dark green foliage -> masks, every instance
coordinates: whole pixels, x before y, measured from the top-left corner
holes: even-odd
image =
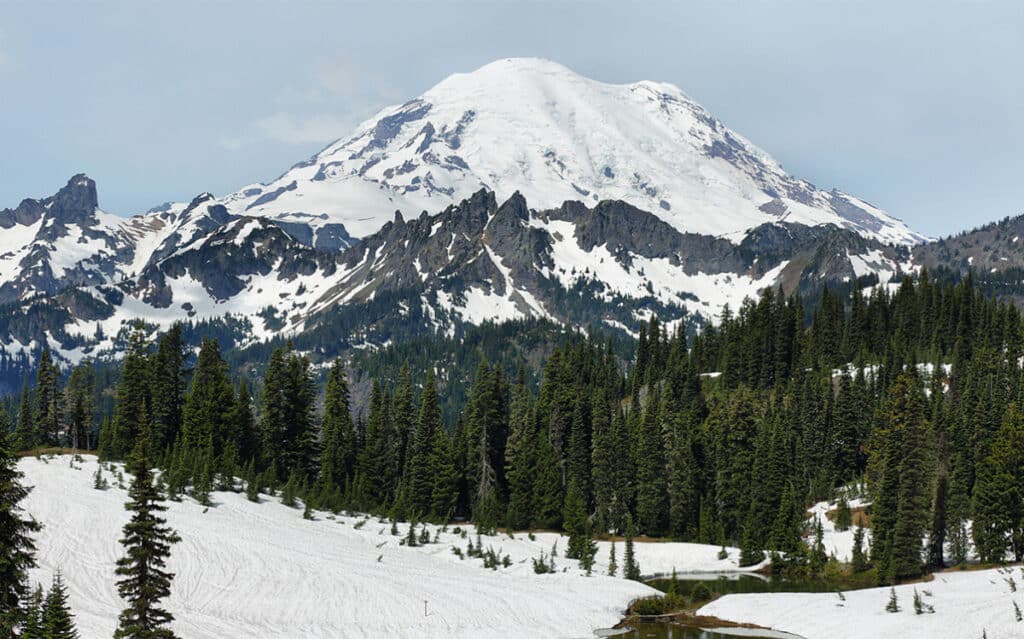
[[[96,448],[94,432],[95,410],[95,373],[91,362],[87,361],[72,371],[65,388],[64,409],[64,416],[67,423],[67,445],[74,449],[92,450]]]
[[[925,420],[923,394],[915,377],[900,374],[890,392],[883,414],[884,422],[877,435],[881,443],[878,455],[878,471],[882,478],[876,489],[873,513],[873,559],[878,567],[880,581],[915,577],[922,574],[923,568],[921,540],[928,526],[930,506],[931,484],[929,476],[931,455],[928,438],[928,425]]]
[[[317,440],[316,425],[313,410],[317,391],[307,357],[278,347],[272,354],[264,376],[262,409],[259,427],[263,466],[272,472],[267,477],[271,486],[294,471],[305,479],[316,473]]]
[[[851,569],[856,573],[864,572],[868,567],[867,556],[864,547],[864,527],[858,526],[854,534],[854,543],[851,555]]]
[[[894,588],[890,588],[890,595],[887,603],[885,608],[886,612],[892,613],[896,613],[900,611],[897,596]]]
[[[148,425],[148,419],[151,389],[149,359],[150,346],[143,326],[139,323],[132,330],[123,363],[121,376],[117,388],[116,402],[113,419],[110,425],[109,434],[105,435],[106,440],[101,447],[102,455],[108,459],[123,459],[134,449],[137,439]]]
[[[564,504],[563,527],[569,537],[566,558],[581,559],[588,555],[591,543],[590,534],[590,529],[583,497],[575,478],[570,480]]]
[[[55,575],[51,586],[46,597],[42,613],[42,624],[45,629],[45,639],[77,639],[79,635],[75,627],[73,616],[68,604],[67,590],[59,570]]]
[[[756,541],[757,537],[754,531],[757,523],[750,519],[744,529],[743,535],[740,547],[740,554],[739,563],[740,567],[745,567],[755,565],[759,563],[765,559],[765,555],[760,544]]]
[[[125,508],[132,513],[131,520],[124,526],[122,542],[126,554],[117,561],[118,592],[128,605],[120,616],[114,639],[172,639],[175,635],[165,626],[174,619],[172,615],[160,607],[160,602],[169,595],[173,574],[166,571],[165,566],[172,545],[181,540],[160,515],[166,508],[162,503],[163,497],[153,479],[145,440],[141,440],[130,460],[129,470],[134,476]]]
[[[34,391],[34,397],[35,403],[33,417],[35,431],[35,441],[37,445],[56,446],[61,444],[61,427],[63,419],[63,398],[59,388],[60,371],[56,363],[52,359],[48,349],[44,348],[41,354],[37,369],[36,385]]]
[[[660,535],[665,533],[667,529],[668,495],[665,474],[664,444],[662,434],[662,409],[660,395],[656,389],[651,392],[640,423],[637,447],[636,474],[636,522],[640,530],[647,535]]]
[[[709,601],[713,598],[713,594],[707,584],[702,581],[696,584],[691,591],[690,598],[693,604]]]
[[[1010,404],[989,453],[980,464],[974,495],[974,512],[973,535],[978,554],[982,561],[993,562],[1004,562],[1008,552],[1017,561],[1024,559],[1024,418],[1015,404]]]
[[[945,566],[944,552],[947,528],[947,504],[949,483],[946,473],[940,473],[936,481],[935,493],[932,505],[932,511],[931,526],[927,543],[928,553],[927,563],[929,567],[939,569]]]
[[[924,602],[921,596],[918,592],[916,588],[914,588],[913,603],[914,610],[917,615],[934,613],[934,607],[928,603]]]
[[[531,419],[531,409],[529,395],[524,381],[520,378],[512,388],[509,421],[509,434],[505,451],[505,465],[509,493],[507,513],[507,523],[510,529],[523,529],[529,526],[533,509],[533,474],[535,429]]]
[[[24,613],[22,621],[21,639],[46,639],[46,630],[43,619],[44,603],[45,599],[41,584],[37,586],[35,590],[25,603],[23,607]],[[2,628],[5,632],[5,637],[10,636],[10,627]]]
[[[835,527],[837,531],[844,532],[848,530],[852,525],[852,514],[844,492],[839,498],[835,517]]]
[[[359,444],[349,405],[349,391],[344,366],[339,358],[332,364],[326,383],[322,426],[320,468],[320,480],[328,485],[344,486],[352,479],[355,473],[356,458]]]
[[[625,549],[623,575],[627,579],[637,581],[641,581],[641,574],[639,565],[635,557],[634,542],[634,531],[631,517],[627,516],[626,520],[625,541]]]
[[[544,529],[558,529],[561,525],[562,493],[559,470],[558,458],[545,429],[539,429],[535,434],[535,451],[533,457],[533,468],[534,486],[532,500],[532,523],[533,527]]]
[[[26,378],[23,385],[19,407],[17,413],[17,424],[14,436],[14,449],[19,451],[28,450],[36,446],[37,441],[37,437],[34,426],[31,404],[31,396],[29,390],[28,379]]]
[[[262,379],[254,377],[253,402],[245,378],[234,384],[216,342],[203,342],[187,398],[183,398],[184,343],[195,343],[197,324],[164,334],[152,355],[141,327],[131,333],[113,408],[108,403],[113,376],[103,364],[71,373],[61,406],[25,390],[15,430],[34,446],[54,433],[36,431],[36,407],[58,410],[72,430],[57,437],[96,441],[91,424],[103,419],[97,442],[105,459],[122,459],[148,431],[171,498],[235,489],[234,474],[241,473],[250,500],[284,486],[283,501],[321,509],[355,509],[400,520],[443,521],[450,517],[471,519],[481,533],[533,527],[570,532],[568,555],[588,567],[592,535],[639,533],[717,545],[739,545],[742,564],[756,563],[768,552],[773,564],[806,573],[826,570],[827,558],[815,521],[810,545],[804,542],[806,507],[839,494],[837,529],[852,525],[848,498],[867,496],[873,533],[872,562],[882,583],[919,576],[927,566],[940,566],[945,543],[954,562],[967,560],[967,521],[985,558],[994,561],[1024,552],[1024,532],[1017,514],[1021,442],[1010,404],[1024,396],[1020,358],[1024,351],[1024,324],[1014,307],[982,297],[970,278],[952,286],[923,275],[894,289],[882,285],[863,295],[852,286],[815,292],[816,304],[768,290],[695,335],[669,329],[655,317],[641,323],[634,356],[596,335],[563,335],[556,347],[529,327],[519,335],[508,325],[473,329],[466,345],[444,337],[362,353],[330,365],[321,387],[315,382],[328,351],[303,340],[304,357],[279,341],[253,348],[267,359]],[[869,570],[863,531],[855,533],[854,572]],[[89,376],[96,380],[94,416],[88,416]],[[620,566],[627,575],[636,564],[632,556]]]
[[[227,367],[221,356],[217,340],[204,340],[200,349],[196,368],[189,393],[183,409],[182,445],[186,458],[219,456],[228,442],[234,443],[237,439],[232,427],[231,414],[234,403],[234,393],[227,375]]]
[[[420,401],[420,408],[407,471],[410,506],[415,513],[431,513],[437,473],[434,465],[439,441],[438,432],[442,427],[440,413],[437,401],[434,375],[432,371],[427,375]]]
[[[10,636],[12,629],[18,625],[22,611],[22,606],[28,594],[27,573],[35,564],[35,546],[31,536],[42,528],[32,519],[25,516],[20,504],[30,491],[21,484],[22,475],[17,468],[17,460],[7,447],[6,435],[0,435],[0,559],[0,628],[0,636]]]
[[[185,364],[187,353],[182,336],[182,327],[180,323],[175,323],[160,337],[151,363],[151,405],[150,414],[152,425],[152,443],[156,450],[163,450],[175,443],[183,425],[183,411],[185,406],[186,374]],[[211,340],[205,340],[200,353],[200,364],[204,369],[201,385],[205,385],[206,370],[209,365],[210,352],[204,357],[202,350],[210,348],[206,344]],[[217,393],[218,388],[214,387],[209,390]],[[197,370],[197,380],[201,376]]]

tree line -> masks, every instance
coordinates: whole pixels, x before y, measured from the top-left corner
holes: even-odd
[[[103,459],[124,459],[144,440],[171,500],[189,495],[206,504],[213,490],[237,489],[238,476],[254,501],[266,490],[287,490],[318,509],[356,509],[406,520],[470,519],[482,529],[563,529],[576,539],[626,532],[706,543],[739,545],[748,564],[769,554],[782,564],[812,569],[824,560],[816,523],[805,520],[805,507],[819,500],[852,497],[853,486],[865,486],[872,543],[859,551],[858,569],[875,571],[880,584],[918,576],[929,566],[966,561],[971,541],[984,562],[1024,557],[1022,371],[1024,328],[1017,308],[976,291],[970,276],[958,283],[940,282],[923,273],[892,290],[878,285],[843,296],[824,290],[812,309],[799,296],[768,290],[694,336],[651,318],[641,324],[634,354],[626,362],[608,340],[578,334],[554,349],[541,365],[539,385],[529,384],[527,372],[481,361],[465,398],[450,420],[443,417],[437,377],[459,373],[431,365],[374,379],[367,408],[353,416],[345,361],[314,365],[308,356],[285,345],[272,351],[259,384],[232,377],[216,339],[204,340],[192,366],[177,327],[151,343],[141,328],[131,333],[111,417],[102,421],[94,438]],[[41,363],[33,399],[18,414],[18,442],[93,441],[68,419],[52,419],[73,385],[58,393]]]

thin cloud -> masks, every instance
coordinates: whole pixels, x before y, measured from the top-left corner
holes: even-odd
[[[295,144],[304,144],[312,142],[329,142],[344,136],[352,127],[352,122],[331,114],[317,114],[306,116],[297,116],[293,114],[284,112],[278,112],[255,122],[255,128],[261,137],[280,142]]]

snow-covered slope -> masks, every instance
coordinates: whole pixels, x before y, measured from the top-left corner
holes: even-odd
[[[1024,636],[1024,625],[1015,618],[1015,603],[1024,609],[1024,597],[1008,583],[1011,578],[1018,584],[1023,576],[1019,568],[936,573],[930,582],[897,586],[896,590],[900,612],[891,613],[884,610],[891,594],[888,587],[845,592],[842,599],[835,593],[772,593],[727,595],[701,608],[698,612],[723,619],[755,624],[796,634],[807,639],[863,639],[868,637],[883,639],[1010,639]],[[934,608],[934,614],[915,614],[913,602],[915,588],[924,602]]]
[[[539,533],[532,542],[526,535],[483,537],[483,543],[513,560],[510,568],[485,569],[479,559],[459,559],[451,550],[454,545],[464,550],[475,537],[437,531],[439,543],[413,548],[401,546],[387,523],[361,517],[316,515],[313,522],[268,496],[258,505],[234,493],[214,493],[215,506],[207,510],[191,500],[169,504],[167,518],[183,539],[174,547],[169,567],[176,575],[167,607],[177,618],[172,628],[188,639],[244,638],[451,637],[537,638],[590,637],[594,629],[615,625],[631,598],[656,592],[643,584],[606,576],[609,545],[601,543],[593,576],[586,577],[575,560],[556,559],[557,574],[535,575],[530,560],[556,545],[563,552],[567,540],[552,533]],[[33,579],[48,583],[55,569],[62,569],[83,638],[111,636],[123,604],[116,592],[114,566],[122,550],[117,540],[130,515],[122,508],[127,492],[116,487],[103,491],[92,489],[93,457],[72,470],[67,456],[45,461],[28,458],[18,464],[33,489],[24,506],[45,527],[37,537],[40,568],[32,572]],[[643,572],[735,570],[738,550],[730,549],[731,560],[717,560],[718,547],[669,543],[637,544],[637,557]]]
[[[811,225],[831,223],[883,242],[911,244],[925,239],[894,217],[856,197],[835,190],[825,191],[789,175],[770,155],[729,129],[674,85],[650,82],[616,85],[590,80],[554,62],[531,57],[499,60],[470,73],[452,75],[416,99],[381,111],[354,132],[267,184],[253,184],[222,200],[231,212],[308,220],[310,215],[343,222],[348,231],[362,237],[382,227],[396,208],[413,215],[422,210],[439,210],[484,187],[505,199],[518,190],[537,208],[556,207],[566,200],[622,200],[654,213],[679,230],[739,239],[750,229],[767,222],[784,221]]]

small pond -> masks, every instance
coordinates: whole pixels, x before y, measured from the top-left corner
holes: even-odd
[[[838,589],[846,590],[854,588],[851,584],[840,585],[825,579],[792,579],[769,577],[754,573],[679,573],[676,578],[676,592],[688,597],[696,586],[702,582],[714,595],[753,593],[792,592],[834,592]],[[644,579],[647,584],[666,593],[670,589],[671,575],[660,575]],[[865,582],[861,587],[873,585]]]
[[[736,639],[740,637],[747,639],[778,639],[788,637],[795,639],[800,639],[792,635],[742,628],[733,628],[720,632],[695,628],[690,628],[668,623],[640,623],[620,630],[608,631],[616,634],[595,633],[599,636],[604,636],[616,639]]]

